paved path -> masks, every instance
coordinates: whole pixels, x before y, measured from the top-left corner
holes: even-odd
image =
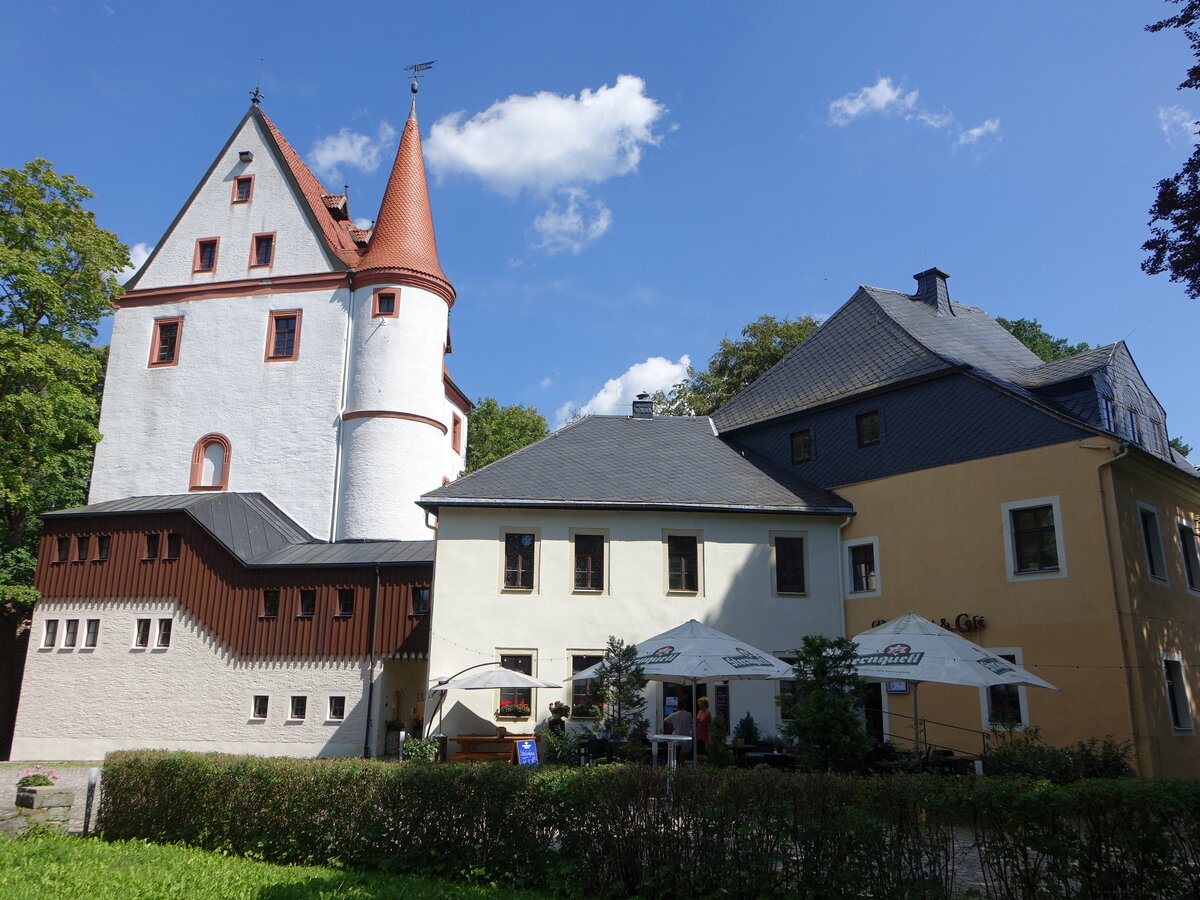
[[[0,762],[0,802],[8,806],[15,805],[16,783],[26,768],[30,768],[38,762],[60,776],[55,785],[75,790],[75,802],[72,809],[69,831],[82,831],[87,791],[89,768],[101,766],[101,761],[70,762],[32,761],[29,762]],[[93,825],[98,808],[99,796],[98,790],[93,807]]]

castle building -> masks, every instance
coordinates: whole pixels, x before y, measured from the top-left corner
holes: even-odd
[[[97,758],[108,750],[147,746],[303,755],[371,755],[383,749],[385,721],[411,722],[423,700],[435,522],[414,502],[420,494],[457,476],[464,466],[469,402],[448,375],[449,316],[456,294],[438,259],[415,108],[415,96],[373,229],[354,227],[345,195],[328,192],[257,104],[253,103],[117,304],[88,506],[46,514],[36,585],[40,591],[13,742],[12,758]]]

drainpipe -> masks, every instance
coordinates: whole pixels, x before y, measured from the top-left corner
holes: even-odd
[[[1128,455],[1130,448],[1128,443],[1122,441],[1120,453],[1097,465],[1098,496],[1108,558],[1113,595],[1114,611],[1119,632],[1122,666],[1130,730],[1133,741],[1135,769],[1145,777],[1140,765],[1139,731],[1135,715],[1135,700],[1132,682],[1130,656],[1127,633],[1127,623],[1123,616],[1116,556],[1114,551],[1112,529],[1109,518],[1108,505],[1104,484],[1104,469]],[[1080,444],[1087,449],[1101,449],[1094,446]]]
[[[367,712],[364,736],[363,758],[371,758],[370,742],[372,735],[373,705],[375,675],[374,671],[375,659],[375,641],[377,620],[378,598],[380,586],[380,569],[377,563],[374,568],[374,579],[370,596],[368,615],[368,634],[367,638],[368,664],[368,683],[366,711]]]
[[[836,569],[838,573],[838,606],[843,628],[843,636],[846,636],[845,600],[846,592],[846,575],[843,557],[843,532],[853,519],[852,515],[847,515],[838,527],[838,537],[836,549]],[[875,565],[878,566],[878,559]]]
[[[337,529],[339,520],[338,509],[341,494],[340,485],[342,469],[344,422],[343,415],[346,407],[350,358],[353,347],[354,323],[354,270],[350,270],[348,281],[349,298],[348,303],[348,317],[340,397],[336,428],[335,461],[334,477],[328,541],[337,541]]]

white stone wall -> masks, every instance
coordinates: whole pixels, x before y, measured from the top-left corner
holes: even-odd
[[[157,748],[284,756],[361,756],[366,718],[367,664],[363,661],[235,661],[222,652],[193,620],[178,611],[170,601],[42,601],[36,607],[12,749],[12,759],[98,759],[111,750]],[[137,618],[152,619],[150,649],[134,648]],[[159,618],[173,618],[170,648],[154,648]],[[58,648],[42,649],[46,618],[59,620]],[[292,695],[308,696],[306,720],[288,721]],[[346,697],[344,721],[326,720],[330,695]],[[80,619],[78,647],[63,649],[66,619]],[[252,720],[252,697],[257,694],[270,696],[267,720]],[[82,647],[88,618],[101,620],[97,648]]]
[[[443,477],[455,478],[462,465],[454,466],[455,454],[449,452],[452,420],[443,381],[443,349],[448,325],[448,307],[444,300],[431,292],[408,286],[396,287],[398,317],[372,318],[372,296],[381,286],[368,286],[355,291],[345,412],[378,411],[422,417],[443,424],[445,432],[426,422],[386,416],[348,419],[343,426],[343,457],[337,533],[338,539],[373,538],[420,540],[435,536],[426,524],[424,512],[413,502],[418,496],[441,485]]]
[[[228,489],[235,491],[261,491],[317,538],[329,539],[331,527],[349,292],[343,289],[200,300],[122,309],[116,313],[100,425],[103,438],[97,448],[89,501],[94,503],[131,496],[187,493],[195,441],[212,431],[224,434],[232,444]],[[264,362],[271,310],[302,309],[297,360]],[[183,317],[176,366],[148,368],[155,319],[166,315]]]
[[[470,665],[499,658],[500,650],[534,654],[534,675],[565,684],[563,688],[535,690],[533,723],[547,717],[546,707],[555,698],[570,703],[570,655],[602,651],[610,634],[635,643],[693,618],[769,652],[782,653],[796,648],[805,634],[843,635],[837,518],[826,517],[595,511],[445,509],[441,513],[435,576],[430,663],[430,677],[448,676]],[[667,594],[664,530],[701,533],[702,595]],[[774,594],[770,537],[773,531],[807,536],[807,593],[803,596]],[[608,534],[607,589],[601,594],[574,592],[572,530]],[[532,531],[539,536],[536,585],[533,593],[502,590],[504,531]],[[749,710],[765,734],[778,733],[777,682],[730,682],[731,727]],[[494,691],[451,691],[446,701],[445,733],[464,733],[492,722],[499,695]],[[659,693],[652,681],[647,712],[656,728],[661,724]]]
[[[266,139],[253,119],[248,119],[216,164],[211,174],[200,186],[193,202],[186,208],[172,230],[162,240],[135,287],[145,289],[326,272],[331,270],[322,235],[314,231],[305,214],[306,200],[293,192],[283,172],[267,148]],[[270,268],[250,268],[253,234],[271,233],[275,233],[275,257]],[[216,269],[211,272],[193,273],[196,240],[220,237]],[[232,204],[234,178],[244,175],[254,175],[252,199],[246,203]],[[238,155],[243,149],[253,152],[253,162],[242,164]]]

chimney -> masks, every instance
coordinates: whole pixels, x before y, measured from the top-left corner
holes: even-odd
[[[636,399],[632,402],[632,418],[653,418],[653,403],[648,393],[643,392],[638,394]]]
[[[947,280],[950,276],[939,268],[933,267],[913,276],[917,283],[917,292],[911,296],[913,300],[925,303],[932,307],[938,315],[952,315],[948,291]]]

